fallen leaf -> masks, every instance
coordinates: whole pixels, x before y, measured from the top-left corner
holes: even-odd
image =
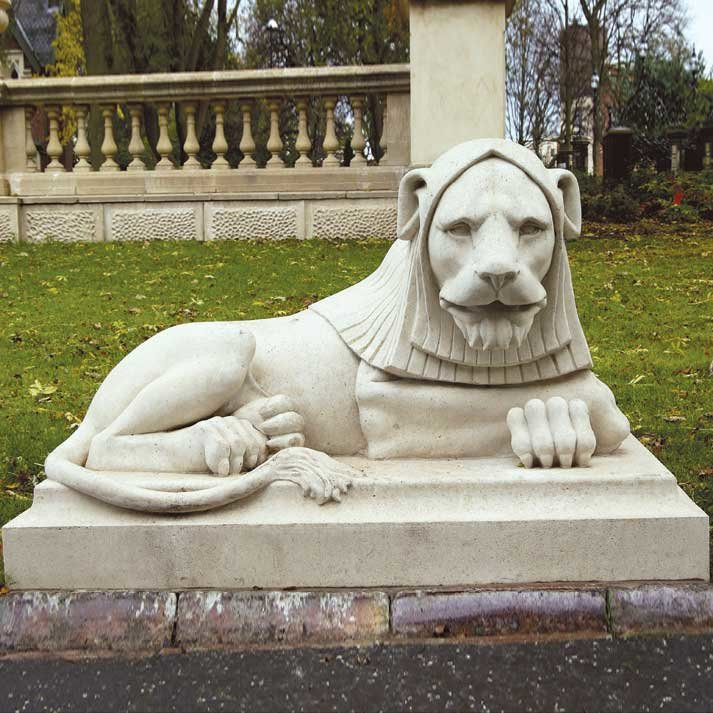
[[[665,442],[665,438],[657,434],[644,433],[637,438],[641,443],[649,448],[652,452],[657,453],[661,451]]]
[[[36,379],[29,387],[29,391],[30,395],[34,397],[43,396],[49,396],[57,391],[57,387],[53,385],[43,385],[40,381]]]

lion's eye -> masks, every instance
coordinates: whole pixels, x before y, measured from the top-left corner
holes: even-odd
[[[448,233],[456,237],[464,238],[465,237],[470,237],[471,233],[471,229],[470,225],[464,222],[460,222],[452,225],[448,227]]]
[[[542,232],[542,227],[538,224],[532,221],[528,221],[521,226],[519,231],[521,236],[529,237],[537,235]]]

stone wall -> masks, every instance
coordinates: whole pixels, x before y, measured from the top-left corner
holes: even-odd
[[[102,174],[60,173],[17,173],[10,177],[11,196],[0,197],[0,241],[40,242],[111,241],[166,239],[182,240],[285,239],[325,238],[329,239],[394,238],[396,229],[396,198],[400,179],[406,169],[402,166],[270,170],[180,171]]]
[[[245,197],[205,195],[179,196],[123,196],[110,198],[86,197],[51,197],[5,198],[0,201],[0,242],[74,242],[151,240],[156,239],[185,240],[307,239],[312,238],[339,239],[394,238],[396,230],[396,191],[356,192],[326,192],[301,195],[295,193]]]

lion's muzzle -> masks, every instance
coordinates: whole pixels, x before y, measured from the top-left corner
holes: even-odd
[[[531,329],[535,315],[547,305],[546,295],[538,302],[526,304],[508,304],[497,300],[483,305],[464,305],[451,302],[441,296],[440,307],[449,313],[471,348],[485,350],[505,350],[520,346]]]

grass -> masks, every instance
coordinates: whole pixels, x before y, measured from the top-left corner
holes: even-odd
[[[0,525],[29,505],[33,485],[42,478],[42,463],[47,452],[64,439],[79,422],[93,394],[111,367],[129,350],[165,326],[188,321],[255,318],[289,314],[364,277],[376,267],[389,244],[382,241],[332,243],[291,241],[277,243],[251,242],[5,245],[0,247]],[[582,238],[569,246],[579,313],[593,353],[596,373],[611,386],[635,433],[676,475],[685,491],[707,512],[713,515],[713,377],[708,370],[713,358],[713,231],[710,224],[676,227],[643,223],[630,226],[588,226]]]

